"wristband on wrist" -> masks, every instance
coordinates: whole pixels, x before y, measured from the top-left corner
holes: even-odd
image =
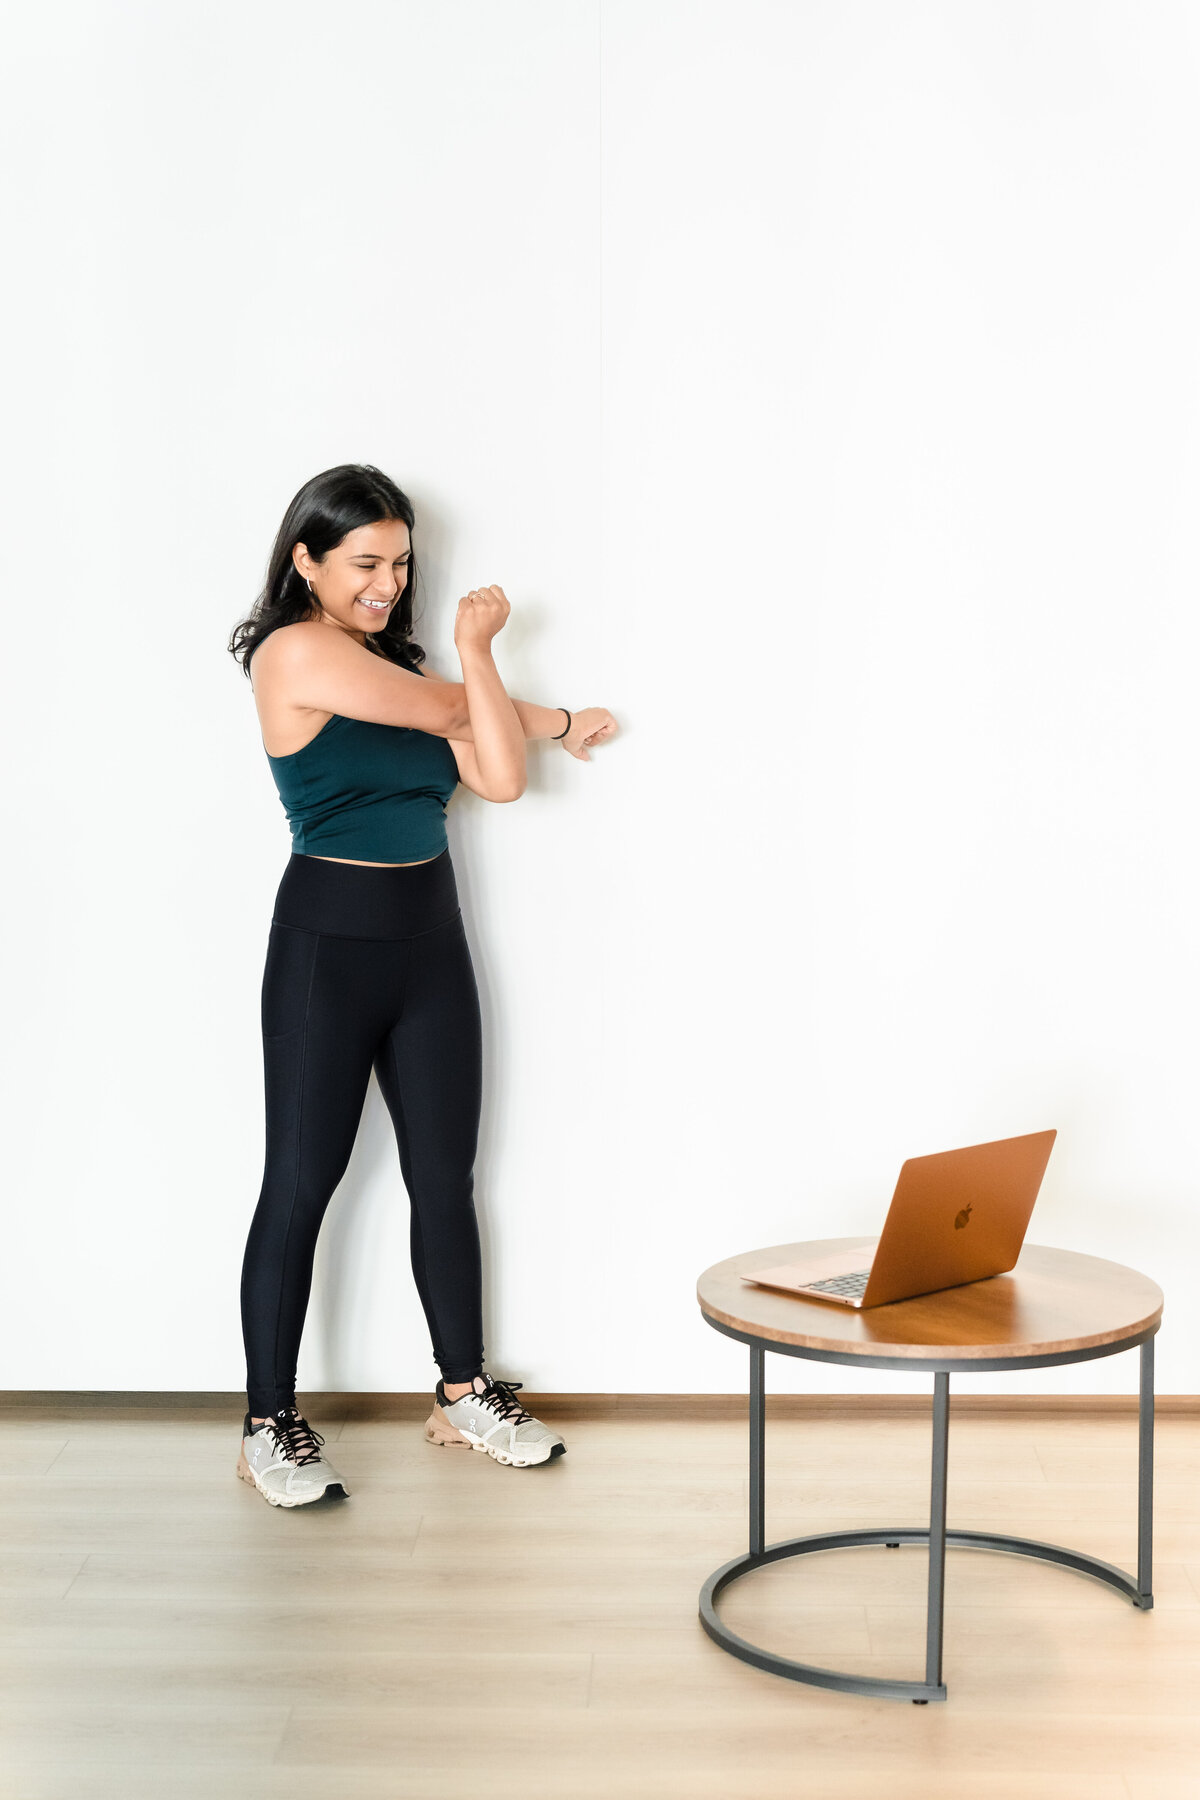
[[[568,722],[567,726],[560,734],[554,734],[552,741],[558,741],[565,737],[571,728],[572,716],[570,712],[564,706],[557,709],[566,712]]]

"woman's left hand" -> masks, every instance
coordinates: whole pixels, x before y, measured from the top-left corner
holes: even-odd
[[[612,737],[618,729],[616,722],[611,713],[603,707],[592,707],[573,713],[570,728],[564,737],[558,740],[569,753],[581,760],[590,760],[589,747],[597,745]]]

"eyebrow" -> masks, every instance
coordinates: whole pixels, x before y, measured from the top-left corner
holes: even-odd
[[[383,560],[377,553],[360,552],[362,553],[353,553],[352,560]],[[411,550],[407,550],[394,560],[399,561],[406,557],[411,555]]]

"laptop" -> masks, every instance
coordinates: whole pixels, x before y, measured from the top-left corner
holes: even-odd
[[[742,1281],[857,1308],[872,1307],[989,1278],[1015,1266],[1057,1132],[1049,1130],[909,1159],[902,1166],[887,1217],[872,1256],[870,1240],[855,1248],[819,1255],[800,1264],[786,1264],[743,1272]]]

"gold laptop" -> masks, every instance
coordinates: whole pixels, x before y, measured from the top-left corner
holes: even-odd
[[[1057,1132],[1049,1130],[906,1160],[903,1164],[883,1229],[872,1256],[870,1243],[793,1265],[785,1264],[743,1273],[740,1278],[750,1283],[859,1308],[872,1307],[984,1279],[1011,1270],[1018,1257]]]

